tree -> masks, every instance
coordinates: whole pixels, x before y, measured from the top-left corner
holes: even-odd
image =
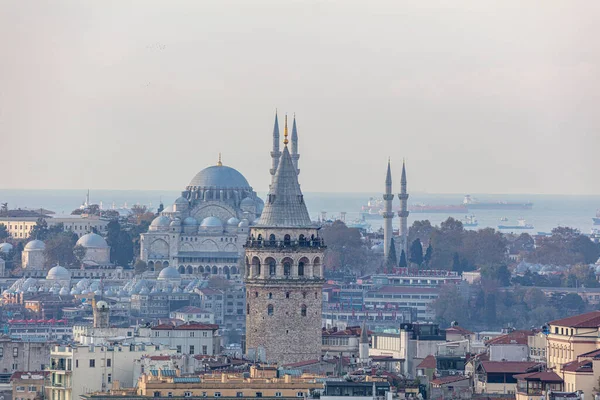
[[[406,254],[404,250],[401,250],[400,260],[399,263],[399,267],[401,268],[405,268],[409,265],[407,263]]]
[[[87,251],[87,250],[84,246],[80,245],[76,245],[73,249],[73,253],[76,259],[79,263],[82,263],[86,255]]]
[[[456,251],[453,255],[452,267],[452,271],[458,272],[458,273],[462,272],[462,268],[459,255]]]
[[[393,237],[390,240],[388,254],[385,266],[388,271],[389,271],[396,266],[398,262],[397,260],[395,244]]]
[[[544,264],[557,265],[574,265],[580,263],[592,263],[596,261],[600,255],[600,249],[598,244],[594,244],[589,238],[581,234],[579,230],[567,227],[557,227],[552,230],[551,236],[540,238],[536,244],[535,250],[526,257],[527,261]]]
[[[134,265],[135,274],[142,274],[142,273],[147,271],[148,267],[146,262],[142,260],[137,260],[135,264]]]
[[[414,221],[412,225],[409,229],[408,236],[408,243],[412,243],[416,238],[420,239],[423,244],[429,244],[431,236],[435,229],[431,224],[429,220],[423,220],[421,221]]]
[[[585,303],[583,299],[579,295],[575,293],[569,293],[562,298],[562,304],[565,309],[569,311],[576,312],[582,312],[585,307]]]
[[[429,244],[426,250],[425,255],[423,260],[426,265],[429,265],[429,263],[431,259],[433,251],[431,244]]]
[[[110,247],[110,256],[112,261],[116,264],[122,266],[128,266],[134,257],[133,242],[129,233],[123,230],[117,220],[111,220],[107,226],[107,242]]]
[[[31,229],[29,238],[31,239],[46,240],[48,236],[48,225],[46,221],[43,217],[39,217],[36,222],[36,225]]]
[[[1,223],[0,224],[0,240],[4,240],[10,236],[10,235],[5,224]]]
[[[438,297],[435,301],[432,302],[432,308],[435,312],[437,322],[448,327],[451,321],[468,321],[468,306],[467,302],[463,297],[457,285],[449,284],[441,287]]]
[[[155,214],[149,209],[145,206],[137,205],[133,205],[130,210],[131,212],[130,216],[130,220],[131,218],[135,224],[139,225],[143,220],[149,223],[155,218]]]
[[[321,228],[321,236],[327,246],[324,265],[328,268],[335,269],[341,267],[346,268],[359,273],[363,273],[368,270],[373,270],[380,267],[382,262],[381,258],[375,259],[370,256],[370,250],[366,243],[362,238],[359,230],[354,228],[349,228],[341,221],[336,221],[332,224]],[[376,262],[376,265],[370,265]]]
[[[45,241],[45,246],[44,255],[48,264],[54,264],[73,265],[77,260],[73,252],[76,242],[77,235],[72,235],[67,232],[62,232],[62,233],[54,235],[49,238]]]
[[[412,242],[410,249],[410,254],[409,261],[420,266],[423,262],[423,248],[419,237]]]

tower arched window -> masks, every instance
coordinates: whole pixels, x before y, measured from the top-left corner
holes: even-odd
[[[307,296],[307,293],[306,292],[302,292],[302,295],[305,300]]]
[[[304,262],[299,262],[298,265],[298,276],[304,276]]]
[[[269,275],[271,276],[275,276],[276,274],[276,262],[274,259],[270,258],[266,260],[267,265],[268,263],[269,269]]]
[[[246,310],[247,308],[246,312],[247,310],[247,315],[251,314],[250,313],[250,306],[248,302],[247,305]]]
[[[290,298],[290,292],[286,292],[285,295],[286,298]]]
[[[303,304],[301,307],[301,316],[307,316],[307,306]]]
[[[289,234],[286,234],[284,237],[284,246],[290,246],[291,242],[291,238]]]
[[[269,304],[267,307],[267,313],[270,317],[271,316],[274,314],[274,308],[272,304]]]
[[[299,236],[299,244],[300,246],[304,246],[306,244],[306,240],[305,235],[301,234]]]
[[[276,238],[274,234],[270,234],[269,239],[270,245],[273,246],[276,244]]]
[[[290,276],[291,274],[291,264],[288,262],[284,262],[284,276]]]
[[[268,294],[268,298],[271,299],[273,298],[273,296],[271,292]]]

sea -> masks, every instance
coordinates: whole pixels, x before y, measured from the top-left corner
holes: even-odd
[[[578,229],[583,233],[591,233],[594,227],[592,219],[600,207],[600,196],[582,195],[470,194],[480,202],[490,201],[533,202],[532,210],[471,210],[479,225],[474,230],[487,227],[496,228],[499,224],[508,225],[517,225],[518,219],[524,219],[527,224],[534,225],[533,229],[514,231],[535,234],[539,232],[546,233],[559,226],[566,226]],[[73,210],[79,208],[85,200],[86,190],[58,190],[0,189],[0,203],[8,203],[9,209],[24,208],[53,210],[56,214],[69,214]],[[359,219],[361,207],[367,203],[370,197],[379,199],[383,196],[379,193],[308,193],[304,197],[312,219],[316,220],[325,213],[327,219],[335,219],[340,217],[342,212],[346,212],[345,219],[349,223]],[[181,193],[177,191],[136,190],[91,190],[90,195],[90,203],[101,204],[103,208],[128,208],[135,204],[145,205],[155,211],[161,202],[168,207]],[[454,205],[462,203],[464,194],[410,193],[409,204]],[[464,220],[466,216],[459,213],[411,213],[409,217],[409,225],[416,220],[429,220],[433,225],[438,225],[450,216],[456,219]],[[383,219],[369,219],[370,229],[375,231],[382,227]],[[393,221],[395,227],[399,226],[399,220],[396,216]],[[399,205],[397,196],[394,200],[394,206]],[[266,198],[266,193],[259,193],[262,199]],[[501,222],[500,218],[508,218],[507,222]]]

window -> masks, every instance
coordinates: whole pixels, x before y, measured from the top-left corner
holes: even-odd
[[[188,336],[193,337],[194,337],[194,332],[193,331],[189,333],[191,334]]]
[[[79,360],[75,360],[75,366],[77,369],[79,365],[77,364],[79,364]]]
[[[285,295],[286,298],[290,298],[290,292],[286,292]]]
[[[255,397],[263,397],[263,393],[261,392],[256,392]]]
[[[275,392],[275,397],[282,397],[282,393],[280,392]]]
[[[274,314],[274,309],[273,305],[269,304],[267,307],[267,313],[270,317],[271,316]]]
[[[112,374],[107,374],[107,383],[112,383]]]
[[[187,391],[185,392],[184,393],[184,397],[191,397],[192,395],[192,393],[188,391]]]
[[[167,397],[170,397],[168,398],[172,397],[173,397],[173,396],[172,392],[168,392],[167,395]]]
[[[215,392],[214,395],[214,397],[221,397],[221,392]]]
[[[16,391],[20,392],[24,392],[25,390],[25,386],[17,386],[16,389]]]
[[[273,298],[273,296],[271,292],[268,294],[268,298],[271,299]]]
[[[202,353],[203,355],[207,355],[208,354],[208,350],[207,345],[203,345],[202,348]]]
[[[202,397],[207,397],[207,392],[202,392]]]
[[[298,267],[298,276],[304,276],[304,262],[299,262]]]
[[[189,350],[189,354],[192,355],[193,355],[195,350],[194,345],[190,345]]]
[[[203,332],[203,337],[208,337],[208,332],[204,331],[206,332]]]
[[[297,397],[304,397],[304,393],[302,392],[297,392]]]
[[[306,305],[302,305],[301,308],[301,316],[307,316],[307,309]]]
[[[29,386],[28,389],[29,392],[36,392],[37,390],[35,386]]]
[[[153,394],[154,397],[159,397],[161,396],[161,392],[159,391],[155,391]]]
[[[289,262],[285,262],[284,265],[284,275],[287,276],[291,275],[291,264]]]
[[[18,347],[14,347],[13,350],[13,357],[18,357]]]
[[[177,353],[180,354],[181,354],[182,350],[181,345],[177,345]]]
[[[243,397],[243,392],[237,392],[236,395],[236,397]]]
[[[106,361],[106,365],[107,367],[111,367],[111,363],[112,361],[111,359],[107,359]]]
[[[91,368],[95,368],[95,359],[90,359],[89,362],[89,367]]]

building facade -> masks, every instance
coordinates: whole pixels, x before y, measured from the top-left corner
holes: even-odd
[[[310,219],[298,180],[298,169],[288,149],[287,122],[286,117],[284,149],[276,167],[265,207],[258,223],[252,227],[246,247],[246,354],[252,358],[283,364],[319,359],[321,355],[321,318],[323,277],[322,262],[325,246],[318,229]],[[278,147],[274,148],[273,153],[277,153]]]

